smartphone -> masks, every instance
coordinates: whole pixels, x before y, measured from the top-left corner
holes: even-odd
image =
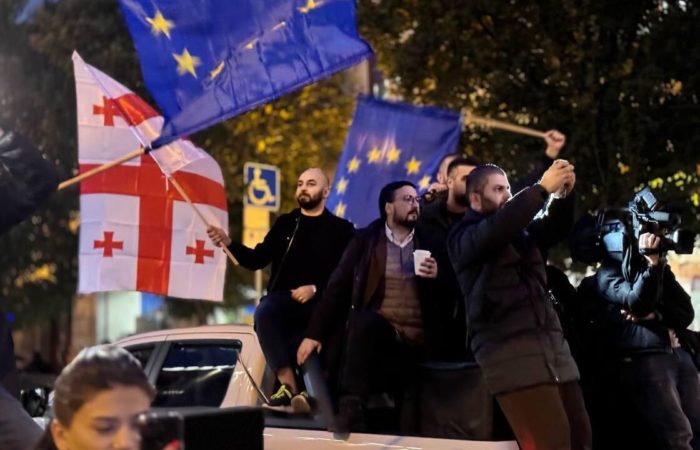
[[[179,413],[170,411],[155,411],[144,413],[139,416],[138,421],[141,433],[141,450],[184,450],[184,419]]]

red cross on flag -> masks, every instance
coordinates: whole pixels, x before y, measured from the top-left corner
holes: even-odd
[[[226,265],[226,255],[214,247],[207,236],[205,226],[192,209],[170,184],[166,175],[176,179],[209,223],[228,230],[227,204],[221,170],[213,158],[187,140],[179,140],[82,181],[80,198],[81,216],[79,262],[79,292],[134,290],[190,299],[222,300]],[[139,97],[122,85],[83,61],[75,52],[73,56],[76,85],[80,172],[84,172],[107,162],[112,161],[156,139],[163,125],[163,118]]]

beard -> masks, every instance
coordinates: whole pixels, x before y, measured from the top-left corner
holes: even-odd
[[[299,205],[302,209],[307,211],[315,209],[319,205],[320,205],[323,199],[323,195],[320,191],[316,196],[306,193],[302,193],[297,196],[297,201]]]
[[[416,224],[418,219],[419,212],[416,208],[416,210],[412,210],[407,213],[405,217],[395,220],[398,224],[408,228],[414,228],[415,224]]]
[[[468,197],[466,193],[459,195],[455,195],[455,202],[459,205],[467,207],[471,204]]]
[[[481,214],[484,215],[489,216],[495,213],[500,207],[497,203],[482,196],[481,201]]]

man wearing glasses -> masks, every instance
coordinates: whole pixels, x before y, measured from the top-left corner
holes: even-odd
[[[298,363],[302,364],[311,353],[320,349],[347,320],[347,331],[344,362],[340,377],[339,417],[336,423],[337,431],[361,431],[366,428],[364,410],[370,393],[386,393],[393,395],[395,403],[400,406],[402,390],[400,383],[410,376],[409,364],[421,358],[425,332],[423,324],[423,302],[429,300],[438,272],[437,261],[423,252],[417,252],[414,264],[414,251],[422,249],[420,237],[413,232],[420,210],[415,186],[407,181],[396,181],[382,187],[379,198],[380,217],[358,233],[348,246],[338,266],[331,276],[325,292],[312,317],[297,355]],[[383,379],[377,381],[375,375],[380,375]]]

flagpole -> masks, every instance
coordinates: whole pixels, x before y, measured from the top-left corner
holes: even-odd
[[[139,148],[113,161],[101,165],[65,181],[61,182],[58,186],[58,190],[62,190],[68,187],[78,183],[88,178],[103,172],[113,167],[145,154],[144,146]]]
[[[493,119],[486,118],[474,115],[470,111],[466,111],[465,118],[465,125],[472,124],[480,125],[492,128],[500,129],[514,133],[526,135],[543,139],[545,138],[546,133],[532,128],[517,125]]]
[[[178,181],[172,175],[168,177],[168,179],[183,198],[192,208],[196,214],[205,225],[208,228],[210,225],[204,216],[194,204],[188,195]],[[221,246],[224,252],[234,265],[238,266],[240,264],[237,260],[226,246]]]

